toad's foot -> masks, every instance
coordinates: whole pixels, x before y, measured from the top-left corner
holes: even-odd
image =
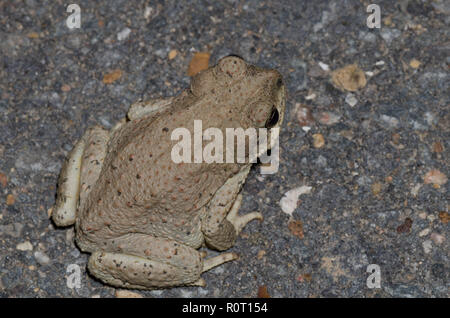
[[[235,260],[239,258],[237,254],[232,252],[228,252],[230,253],[223,253],[217,256],[206,259],[203,262],[203,267],[202,272],[205,272],[215,267],[227,262]]]
[[[235,229],[237,234],[239,234],[246,224],[255,219],[262,221],[263,217],[261,213],[257,212],[253,212],[240,216],[239,217],[238,212],[242,202],[242,196],[240,193],[236,198],[236,199],[226,218],[230,223],[232,223]]]
[[[232,253],[223,253],[217,256],[213,257],[203,260],[203,264],[202,273],[208,271],[213,268],[217,266],[219,266],[227,262],[235,260],[239,258],[239,256],[235,253],[230,252]],[[193,283],[189,284],[189,286],[196,286],[205,287],[206,283],[204,279],[200,277],[200,279],[196,281]],[[202,257],[206,256],[207,255],[201,253]]]

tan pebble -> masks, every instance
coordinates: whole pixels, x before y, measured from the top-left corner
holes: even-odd
[[[325,140],[322,134],[318,133],[319,134],[313,134],[313,144],[314,148],[320,148],[324,146],[325,144]]]
[[[31,32],[27,34],[27,37],[31,39],[35,39],[39,38],[39,34],[36,32]]]
[[[175,50],[171,50],[168,55],[169,60],[170,60],[174,59],[177,55],[177,51]]]
[[[71,90],[71,86],[67,84],[64,84],[61,88],[62,91],[65,92],[69,92]]]
[[[0,186],[1,184],[3,188],[5,188],[7,184],[7,176],[4,174],[0,172]]]
[[[445,184],[447,182],[447,178],[445,174],[436,169],[433,169],[426,173],[424,177],[423,177],[425,185],[426,184],[435,184],[440,186]]]
[[[332,81],[335,86],[339,89],[349,91],[356,91],[361,88],[366,86],[367,81],[364,73],[356,64],[352,64],[338,69],[332,72]]]
[[[111,84],[117,80],[122,77],[122,72],[120,69],[116,69],[111,72],[104,75],[103,79],[103,83],[106,84]]]
[[[442,212],[439,212],[439,219],[440,219],[442,223],[447,224],[450,218],[449,213],[444,211],[440,211]]]
[[[8,194],[6,198],[6,204],[9,205],[13,205],[15,203],[15,199],[14,195],[10,194]]]
[[[392,136],[392,142],[397,145],[401,144],[400,143],[400,138],[401,138],[400,134],[396,133],[395,132]]]
[[[116,290],[115,294],[116,298],[142,298],[144,297],[140,294],[126,290]]]
[[[414,58],[414,59],[411,60],[409,64],[412,68],[416,69],[419,68],[420,64],[421,66],[421,62]]]
[[[258,294],[257,297],[260,298],[270,298],[270,296],[268,292],[267,288],[264,284],[263,286],[259,286],[258,290]]]
[[[305,238],[304,237],[303,228],[303,224],[301,221],[297,220],[292,220],[288,223],[288,227],[291,233],[301,239]]]
[[[442,143],[438,142],[434,142],[432,146],[433,150],[433,152],[438,153],[442,153],[444,149]]]
[[[257,259],[259,260],[263,258],[266,254],[266,251],[264,250],[259,250],[257,254]]]
[[[445,241],[445,237],[443,235],[436,233],[432,233],[431,236],[431,238],[435,244],[439,245],[443,243]]]
[[[382,184],[378,182],[377,182],[373,184],[372,185],[372,192],[374,196],[376,196],[380,193],[382,188]]]

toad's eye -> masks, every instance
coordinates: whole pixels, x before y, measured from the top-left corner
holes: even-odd
[[[281,88],[283,85],[283,81],[281,77],[277,80],[276,84],[277,88]]]
[[[231,54],[226,56],[227,57],[234,57],[238,58],[242,60],[244,60],[243,57],[240,56],[235,54]]]
[[[275,126],[277,123],[279,119],[279,113],[277,109],[273,106],[270,116],[266,122],[264,127],[269,129]]]

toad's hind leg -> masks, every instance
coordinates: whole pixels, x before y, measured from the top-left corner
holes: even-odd
[[[105,283],[118,287],[140,289],[150,289],[180,286],[205,286],[205,281],[201,278],[200,274],[214,267],[237,258],[234,253],[226,253],[204,260],[202,258],[202,254],[193,248],[170,239],[155,237],[144,234],[132,233],[122,237],[103,241],[104,247],[108,251],[96,251],[90,256],[88,267],[90,273]]]
[[[62,167],[58,182],[57,199],[52,214],[52,218],[57,226],[68,226],[74,224],[76,217],[76,212],[83,204],[93,185],[98,179],[106,152],[107,143],[109,139],[109,132],[98,126],[88,130],[76,144],[67,157]]]

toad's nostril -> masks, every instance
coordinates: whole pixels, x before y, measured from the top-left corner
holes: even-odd
[[[279,118],[279,114],[278,110],[274,107],[273,106],[270,116],[266,122],[265,127],[269,129],[275,126],[278,122]]]

